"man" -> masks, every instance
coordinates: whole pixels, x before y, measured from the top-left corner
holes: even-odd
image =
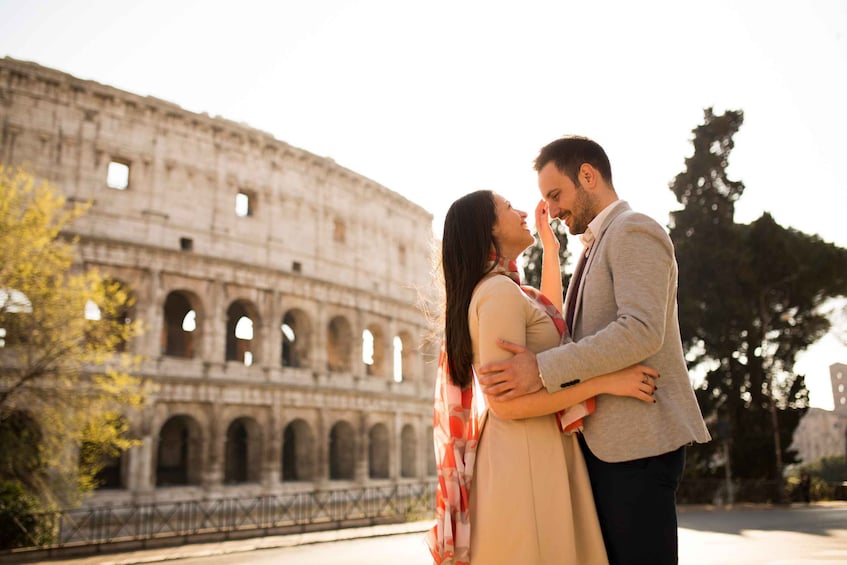
[[[654,367],[659,374],[655,405],[607,395],[596,398],[596,412],[586,418],[580,442],[588,468],[610,564],[649,564],[678,563],[675,492],[683,470],[685,445],[710,440],[692,389],[684,360],[677,315],[677,267],[672,244],[665,230],[651,218],[635,212],[618,197],[612,183],[611,165],[602,147],[590,139],[573,136],[559,139],[542,148],[535,162],[539,187],[550,217],[564,221],[573,235],[581,234],[585,250],[569,286],[565,303],[566,322],[574,341],[536,355],[521,347],[502,341],[502,346],[516,355],[508,360],[489,364],[480,369],[480,384],[486,392],[508,399],[545,388],[550,392],[638,363]]]

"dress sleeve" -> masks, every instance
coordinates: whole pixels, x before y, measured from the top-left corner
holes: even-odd
[[[497,346],[497,339],[503,339],[522,346],[526,346],[527,301],[523,293],[517,285],[505,276],[495,276],[483,282],[472,302],[469,314],[475,361],[479,365],[508,358],[513,354]],[[478,328],[475,337],[473,327]]]

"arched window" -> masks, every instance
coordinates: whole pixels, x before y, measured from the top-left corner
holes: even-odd
[[[22,292],[16,289],[0,288],[0,348],[25,342],[31,320],[27,317],[21,317],[20,314],[27,314],[32,312],[32,306],[28,297]]]
[[[43,438],[41,428],[38,423],[29,413],[19,410],[0,413],[0,446],[0,468],[3,475],[10,477],[28,477],[36,479],[43,479],[47,464],[41,450]]]
[[[417,474],[417,439],[413,426],[407,424],[402,428],[401,437],[401,477],[408,478],[414,478]]]
[[[412,380],[416,377],[415,370],[416,349],[410,333],[403,331],[398,334],[394,339],[393,343],[394,363],[394,378],[395,382],[400,382],[406,380]]]
[[[377,325],[371,325],[363,331],[362,338],[362,358],[365,368],[365,374],[370,375],[383,376],[385,373],[385,348],[384,335],[382,329]]]
[[[433,476],[437,473],[435,456],[434,447],[432,446],[433,430],[432,426],[427,427],[427,433],[426,438],[428,439],[430,446],[426,451],[427,455],[426,462],[427,460],[427,468],[426,466],[428,476]]]
[[[117,352],[126,352],[128,336],[127,327],[131,324],[134,317],[135,298],[132,289],[121,281],[110,278],[103,278],[97,290],[101,294],[99,298],[99,304],[93,300],[88,300],[84,309],[84,317],[88,322],[86,330],[86,338],[102,345],[107,342],[112,349]]]
[[[96,470],[94,480],[96,489],[121,489],[126,487],[124,475],[125,452],[114,452],[114,446],[105,446],[93,442],[83,441],[80,447],[79,456],[80,466],[85,466],[89,473],[92,467]],[[121,436],[126,436],[125,432],[129,427],[126,418],[121,415],[113,415],[104,420],[96,419],[88,424],[92,428],[96,429],[105,424],[120,431]]]
[[[283,435],[282,462],[282,481],[309,481],[314,479],[315,440],[311,429],[307,422],[302,419],[296,419],[285,427]]]
[[[329,475],[330,480],[352,480],[354,477],[355,461],[355,433],[353,428],[347,421],[339,421],[331,428],[329,442]]]
[[[389,440],[387,427],[383,423],[378,423],[371,427],[368,434],[369,438],[369,477],[372,479],[385,479],[389,478]]]
[[[285,367],[309,367],[311,332],[311,325],[308,315],[300,309],[293,309],[285,313],[280,327],[282,336],[282,345],[281,364]]]
[[[193,485],[199,484],[202,469],[200,428],[196,421],[189,416],[183,415],[169,417],[160,430],[158,438],[156,469],[156,486]]]
[[[327,353],[327,367],[329,371],[336,372],[347,372],[351,371],[352,350],[353,344],[351,327],[347,319],[341,316],[336,316],[330,322],[328,328]]]
[[[395,336],[393,340],[393,380],[396,382],[403,382],[403,341],[399,336]]]
[[[191,297],[186,293],[179,291],[173,291],[167,296],[164,308],[164,321],[162,354],[170,356],[188,358],[193,358],[196,353],[194,344],[200,342],[197,338],[198,320],[197,312],[193,306]]]
[[[236,301],[231,304],[227,311],[226,342],[226,360],[239,362],[251,367],[255,358],[254,343],[258,343],[258,340],[254,340],[254,332],[256,324],[254,322],[255,316],[250,313],[254,310],[249,303],[242,301]]]
[[[224,479],[225,484],[239,484],[251,482],[258,482],[260,478],[261,454],[261,443],[259,439],[259,428],[255,421],[250,418],[239,418],[230,423],[226,432]]]

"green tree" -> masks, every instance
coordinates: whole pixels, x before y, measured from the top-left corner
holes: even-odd
[[[707,108],[703,123],[693,130],[694,151],[670,187],[684,208],[672,214],[670,234],[676,248],[679,267],[679,319],[690,368],[705,373],[704,385],[696,392],[703,414],[713,423],[718,441],[691,449],[689,473],[701,476],[717,475],[724,470],[712,464],[722,441],[730,441],[729,453],[734,476],[744,479],[767,479],[777,481],[776,499],[782,499],[782,467],[795,461],[795,454],[788,450],[794,431],[809,402],[804,376],[794,373],[795,356],[828,332],[830,323],[822,307],[828,298],[847,295],[847,250],[822,241],[819,237],[779,226],[767,212],[749,225],[734,223],[734,204],[743,195],[744,183],[728,179],[729,155],[734,146],[733,136],[743,124],[743,112],[730,110],[719,116]]]
[[[794,492],[794,500],[801,500],[800,483],[802,473],[807,474],[811,480],[811,499],[816,500],[821,500],[843,497],[845,493],[843,482],[847,474],[847,462],[843,455],[825,457],[813,462],[796,467],[789,473],[788,480]]]
[[[541,276],[543,249],[538,232],[534,233],[535,243],[524,251],[522,258],[524,274],[522,283],[540,290],[541,282]],[[563,222],[556,220],[551,225],[554,233],[559,241],[559,256],[561,269],[562,287],[566,291],[571,275],[565,273],[564,268],[568,261],[571,255],[567,248],[567,227]]]
[[[136,360],[122,351],[127,341],[140,332],[140,325],[126,317],[132,306],[132,294],[121,284],[75,263],[75,242],[66,237],[63,230],[87,209],[84,205],[69,206],[50,184],[38,182],[26,171],[0,166],[0,440],[0,480],[20,485],[46,508],[73,505],[86,491],[96,486],[95,476],[107,461],[134,443],[126,437],[125,415],[141,401],[141,383],[129,374]],[[6,492],[17,492],[12,486]]]

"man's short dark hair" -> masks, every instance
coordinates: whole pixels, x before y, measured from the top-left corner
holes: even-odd
[[[553,162],[559,171],[569,177],[575,185],[579,185],[578,176],[579,169],[583,163],[587,163],[596,169],[608,184],[612,187],[612,178],[611,167],[608,157],[602,147],[596,142],[586,137],[580,136],[565,136],[550,143],[541,149],[534,163],[535,171],[540,172],[549,162]]]

